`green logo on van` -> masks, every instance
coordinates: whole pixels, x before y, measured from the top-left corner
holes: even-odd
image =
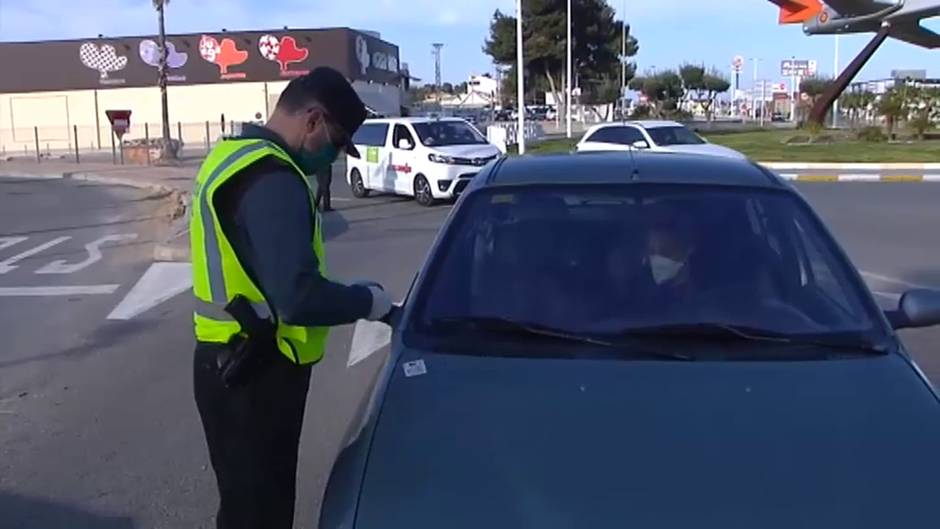
[[[379,163],[379,147],[369,146],[371,147],[367,147],[366,154],[366,161],[370,163]]]

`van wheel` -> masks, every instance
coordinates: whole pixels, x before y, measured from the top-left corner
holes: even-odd
[[[422,206],[427,207],[433,206],[435,202],[430,185],[424,176],[419,174],[416,177],[414,181],[414,196],[417,203]]]
[[[353,196],[357,198],[364,198],[369,196],[371,190],[365,188],[363,180],[358,169],[353,168],[350,175],[350,185]]]

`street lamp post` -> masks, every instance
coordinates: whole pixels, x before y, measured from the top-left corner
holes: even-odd
[[[524,92],[523,27],[523,23],[522,0],[517,0],[517,26],[516,30],[517,36],[517,103],[518,125],[517,137],[518,145],[518,151],[520,155],[525,153],[525,139],[524,135],[525,115]]]
[[[627,34],[626,29],[626,14],[627,0],[624,0],[623,7],[622,22],[622,35],[621,64],[621,93],[620,95],[622,119],[624,120],[626,96],[626,38]]]
[[[571,139],[572,135],[571,95],[572,89],[572,0],[568,0],[567,5],[567,63],[566,86],[565,108],[566,112],[566,137]]]

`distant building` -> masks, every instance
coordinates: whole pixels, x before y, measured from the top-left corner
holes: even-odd
[[[850,84],[847,91],[852,92],[868,92],[880,95],[885,93],[896,86],[905,85],[920,87],[940,87],[940,78],[928,78],[926,74],[926,70],[892,70],[890,78],[854,82]]]
[[[399,116],[407,80],[401,77],[398,47],[379,38],[378,34],[342,28],[195,33],[167,36],[169,113],[173,138],[182,137],[183,143],[202,144],[208,131],[212,139],[232,131],[231,124],[267,118],[288,81],[320,66],[330,66],[344,74],[373,114]],[[129,139],[144,138],[146,123],[152,138],[160,135],[162,118],[157,76],[159,48],[153,35],[132,37],[104,37],[74,40],[0,43],[0,64],[6,65],[4,75],[0,77],[0,152],[20,152],[34,149],[37,131],[41,149],[59,150],[78,146],[110,149],[111,141],[107,110],[132,110]]]

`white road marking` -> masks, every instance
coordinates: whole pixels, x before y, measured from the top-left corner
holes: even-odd
[[[47,286],[27,287],[0,287],[0,297],[40,297],[63,296],[90,295],[98,295],[111,294],[117,290],[120,285],[116,284],[102,284],[100,285]]]
[[[872,293],[878,296],[886,299],[896,303],[900,301],[902,294],[880,291],[874,291],[873,289]]]
[[[25,236],[9,236],[7,237],[0,237],[0,250],[4,249],[24,241],[29,238]]]
[[[364,320],[358,320],[354,329],[347,367],[351,367],[366,359],[374,353],[390,343],[392,331],[390,327],[383,323]]]
[[[112,311],[106,318],[112,320],[129,320],[161,303],[170,299],[192,287],[192,274],[191,263],[153,263],[124,298]]]
[[[895,278],[865,271],[861,271],[862,276],[869,280],[873,280],[878,282],[892,284],[908,288],[919,289],[936,289],[940,287],[923,285],[909,282]]]
[[[67,260],[58,260],[52,262],[33,272],[37,274],[70,274],[81,270],[89,266],[102,259],[101,246],[108,242],[117,242],[136,239],[138,235],[136,233],[118,234],[105,236],[85,245],[85,249],[89,256],[79,263],[67,264]]]
[[[11,257],[1,262],[0,263],[0,274],[4,274],[9,272],[18,267],[12,264],[48,249],[72,238],[71,236],[62,236],[36,247]]]

